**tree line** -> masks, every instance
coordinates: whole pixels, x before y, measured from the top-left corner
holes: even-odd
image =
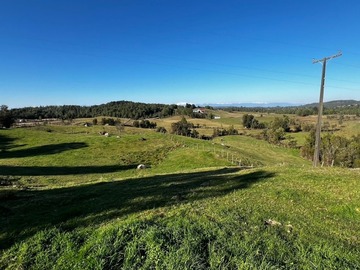
[[[213,118],[213,114],[202,114],[192,112],[196,108],[196,104],[185,104],[184,106],[173,104],[169,105],[165,104],[151,104],[127,101],[115,101],[104,104],[89,106],[70,105],[54,106],[47,106],[31,107],[17,108],[10,110],[12,116],[17,119],[49,119],[53,118],[66,120],[78,118],[92,118],[102,116],[121,118],[129,118],[137,120],[148,118],[163,118],[175,115],[183,115],[195,118]],[[212,109],[214,108],[208,107],[206,109]]]
[[[229,112],[236,111],[252,113],[263,113],[288,114],[292,114],[300,116],[317,115],[318,113],[318,106],[292,106],[290,107],[227,107],[222,109]],[[353,115],[360,116],[360,104],[355,104],[353,105],[334,107],[330,107],[324,106],[323,111],[323,115],[339,114],[348,115]]]
[[[28,107],[12,109],[11,112],[13,117],[17,119],[47,119],[52,118],[63,119],[90,118],[102,116],[137,119],[161,117],[166,117],[181,113],[184,108],[174,104],[170,105],[162,104],[152,104],[124,101],[115,101],[108,103],[99,105],[87,106],[71,105],[53,106]]]
[[[193,109],[197,107],[193,104],[186,104],[182,106],[174,104],[169,105],[163,104],[151,104],[127,101],[115,101],[104,104],[89,106],[70,105],[54,106],[47,106],[31,107],[17,108],[9,110],[13,118],[20,119],[44,119],[55,118],[65,120],[79,118],[90,118],[102,116],[137,119],[153,118],[157,117],[162,118],[177,115],[182,115],[189,116],[193,118],[213,118],[213,114],[202,114],[194,113]],[[308,107],[301,106],[297,107],[292,107],[235,107],[221,108],[226,111],[238,111],[264,113],[291,114],[295,114],[300,116],[315,115],[319,112],[316,106]],[[339,107],[324,107],[324,115],[335,114],[348,114],[360,116],[360,107],[358,103],[355,105],[351,105]],[[206,109],[214,109],[211,106]]]

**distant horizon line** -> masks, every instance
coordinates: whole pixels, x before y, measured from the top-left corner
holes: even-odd
[[[70,104],[54,105],[55,104],[47,105],[24,106],[20,107],[9,107],[9,109],[34,108],[38,107],[57,106],[81,106],[85,107],[98,106],[103,104],[107,104],[113,102],[130,102],[135,103],[152,104],[173,105],[184,106],[188,104],[194,105],[198,107],[207,107],[205,106],[215,107],[265,107],[263,108],[270,107],[295,107],[299,106],[314,105],[319,103],[317,102],[305,103],[283,102],[236,102],[228,103],[224,102],[218,103],[205,103],[183,102],[171,103],[149,102],[145,102],[125,100],[118,100],[116,101],[112,101],[104,102],[99,104],[87,105]],[[349,99],[341,99],[337,100],[324,101],[326,103],[339,102],[360,102],[360,101]]]

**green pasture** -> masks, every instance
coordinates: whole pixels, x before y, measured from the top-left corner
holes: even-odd
[[[209,141],[156,133],[152,130],[127,128],[120,132],[114,127],[93,126],[85,127],[79,124],[66,126],[44,126],[0,131],[0,269],[360,269],[360,171],[340,168],[313,168],[310,162],[301,158],[297,149],[288,149],[274,146],[248,136],[228,136]],[[135,169],[141,162],[149,168],[142,170]],[[109,137],[99,135],[100,130],[109,132]]]

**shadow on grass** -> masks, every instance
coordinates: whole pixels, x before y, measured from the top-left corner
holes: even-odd
[[[6,151],[12,148],[13,148],[14,142],[17,139],[15,139],[7,136],[1,135],[0,136],[0,151],[1,149],[0,153],[4,151]]]
[[[106,173],[110,173],[124,170],[135,169],[137,165],[115,165],[93,166],[79,166],[75,167],[65,166],[14,166],[0,165],[0,175],[9,176],[38,176],[61,175],[68,175],[89,174]]]
[[[80,226],[95,225],[114,218],[143,211],[197,200],[225,195],[235,190],[250,188],[255,183],[274,176],[275,174],[263,171],[250,172],[246,174],[238,174],[239,168],[226,168],[224,169],[193,173],[185,173],[147,177],[139,179],[129,179],[125,180],[49,190],[28,190],[18,191],[10,196],[0,196],[0,201],[3,212],[0,221],[0,233],[3,235],[0,240],[3,244],[1,248],[5,248],[32,235],[41,229],[51,226],[59,226],[64,229],[73,229]]]
[[[81,142],[78,142],[74,143],[65,143],[46,145],[34,147],[26,149],[17,150],[9,151],[1,151],[0,154],[0,159],[3,158],[19,158],[33,156],[46,155],[57,154],[65,151],[83,148],[89,146],[85,143]],[[6,149],[10,149],[9,143],[10,143],[9,139],[5,136],[5,142],[3,142],[4,146],[8,148],[4,148]],[[3,138],[0,139],[3,140]]]

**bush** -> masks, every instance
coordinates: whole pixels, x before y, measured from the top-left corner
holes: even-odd
[[[263,129],[267,126],[263,123],[260,123],[253,115],[249,114],[245,114],[242,119],[242,123],[245,128],[262,129]]]
[[[277,129],[281,128],[285,131],[283,132],[289,132],[290,130],[290,121],[289,117],[284,115],[282,118],[278,117],[274,117],[276,118],[272,121],[270,126],[272,130],[279,130]]]
[[[155,130],[160,133],[165,133],[163,134],[167,133],[167,132],[166,128],[162,127],[159,127]]]
[[[354,136],[350,139],[335,135],[331,133],[326,133],[321,140],[320,159],[323,164],[327,166],[332,166],[334,165],[344,167],[359,167],[358,160],[360,160],[360,135]],[[306,158],[311,159],[313,158],[315,143],[315,132],[316,131],[312,130],[307,138],[304,145],[301,149],[301,155]]]
[[[251,128],[253,120],[254,120],[254,116],[250,114],[244,114],[242,119],[242,123],[245,128]]]
[[[133,122],[133,126],[137,128],[148,128],[152,129],[156,128],[157,124],[155,122],[151,122],[148,120],[142,120],[140,121],[136,120]]]
[[[264,132],[264,136],[266,140],[270,143],[275,144],[280,144],[280,141],[285,139],[285,132],[283,128],[280,127],[276,129],[272,129],[266,130]]]
[[[106,125],[107,124],[113,126],[114,126],[121,121],[117,120],[112,119],[114,118],[102,118],[101,123],[102,125]]]
[[[312,131],[310,130],[315,130],[315,125],[307,123],[302,123],[301,126],[302,131],[307,132]]]
[[[191,137],[197,138],[198,136],[198,132],[194,129],[194,125],[186,120],[185,117],[181,117],[183,118],[179,121],[171,124],[171,133],[173,134]]]
[[[238,135],[238,130],[237,130],[232,126],[230,127],[228,127],[230,128],[226,130],[226,129],[215,128],[213,131],[213,137],[221,136],[232,135]]]

